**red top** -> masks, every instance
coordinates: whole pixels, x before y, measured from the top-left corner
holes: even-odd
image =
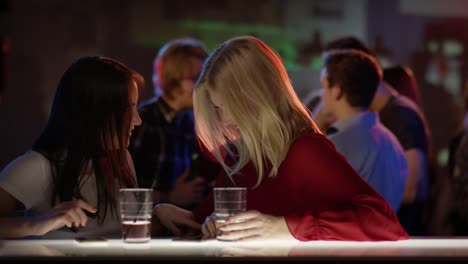
[[[273,177],[267,177],[257,188],[252,189],[257,180],[257,172],[252,163],[247,164],[237,175],[233,176],[236,186],[248,188],[247,199],[247,210],[257,210],[263,213],[278,216],[284,216],[291,233],[296,239],[304,241],[313,240],[341,240],[364,241],[396,240],[410,238],[401,226],[398,219],[389,205],[375,190],[362,179],[341,154],[336,151],[334,145],[322,135],[315,133],[311,133],[298,139],[292,144],[286,157],[279,169],[277,176]],[[214,211],[213,196],[211,192],[206,199],[194,210],[195,219],[201,223]],[[221,186],[225,183],[232,187],[231,182],[224,173],[217,178],[216,186]]]

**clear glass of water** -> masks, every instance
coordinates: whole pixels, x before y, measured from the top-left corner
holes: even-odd
[[[120,189],[120,210],[121,216],[122,238],[124,242],[133,243],[147,242],[151,240],[151,225],[153,205],[152,196],[152,189],[134,188],[128,188],[124,189]]]
[[[246,210],[247,198],[247,189],[244,187],[224,187],[222,188],[214,188],[215,218],[216,223],[216,227],[218,227],[225,223],[227,218],[238,213]],[[217,237],[218,240],[224,240],[220,237]],[[221,231],[217,231],[218,234]]]

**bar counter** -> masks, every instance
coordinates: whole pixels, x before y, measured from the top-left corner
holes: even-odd
[[[140,262],[147,263],[169,263],[173,262],[184,263],[228,263],[284,263],[307,262],[370,262],[380,263],[417,261],[445,263],[451,262],[468,261],[468,238],[427,238],[419,237],[403,241],[389,242],[355,242],[321,241],[301,242],[279,241],[231,242],[222,242],[214,240],[192,241],[176,239],[152,239],[149,243],[133,244],[125,243],[118,239],[101,242],[78,242],[74,240],[29,240],[25,239],[17,240],[0,240],[0,263],[34,263],[38,262],[69,263],[89,263],[93,262],[132,263]]]

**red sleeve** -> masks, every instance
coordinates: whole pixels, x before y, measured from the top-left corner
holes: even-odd
[[[222,168],[221,164],[217,160],[215,156],[206,148],[202,142],[198,140],[198,145],[201,155],[200,171],[204,173],[205,179],[216,180],[215,186],[224,186],[225,183],[221,180],[226,177],[226,174]],[[206,217],[210,215],[214,212],[214,204],[213,189],[205,197],[205,198],[193,211],[194,216],[196,221],[200,223],[204,223]],[[224,150],[220,149],[222,157],[224,155]],[[209,175],[215,175],[213,176]]]
[[[206,217],[210,215],[214,212],[214,204],[213,191],[210,191],[209,193],[203,201],[193,210],[193,214],[195,218],[195,220],[199,223],[204,223]]]
[[[198,206],[197,205],[193,211],[193,215],[194,215],[196,221],[200,223],[204,223],[206,217],[210,215],[214,212],[214,199],[213,190],[211,190],[205,197],[205,198]],[[223,186],[222,181],[223,177],[227,177],[224,171],[219,169],[217,175],[216,179],[215,186]]]
[[[394,212],[385,200],[369,185],[364,181],[342,156],[335,149],[332,143],[318,133],[296,143],[288,155],[286,167],[294,171],[292,179],[298,186],[300,198],[304,206],[308,207],[303,215],[290,215],[284,216],[291,232],[296,239],[305,241],[310,240],[338,240],[371,241],[407,239],[408,235],[401,226]]]

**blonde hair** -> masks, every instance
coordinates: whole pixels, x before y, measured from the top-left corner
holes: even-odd
[[[266,165],[270,165],[269,178],[277,175],[279,167],[286,156],[290,146],[297,137],[312,132],[320,133],[318,128],[311,118],[309,110],[300,102],[293,88],[282,61],[276,53],[258,38],[248,36],[231,39],[222,44],[208,57],[196,86],[194,94],[194,110],[197,135],[206,147],[214,154],[230,177],[235,174],[251,160],[259,175],[255,187],[261,183]],[[210,97],[214,91],[223,103],[222,109],[232,120],[233,126],[225,126]],[[236,160],[232,166],[227,165],[221,154],[223,150]]]

